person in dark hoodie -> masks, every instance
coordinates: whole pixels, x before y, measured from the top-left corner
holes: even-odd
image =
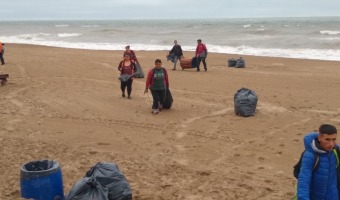
[[[337,129],[332,125],[328,124],[324,124],[319,127],[319,131],[308,134],[304,137],[305,152],[303,153],[300,171],[298,178],[297,189],[297,200],[339,200],[339,194],[337,186],[337,157],[332,149],[336,148],[340,148],[336,144],[337,133]],[[315,159],[315,154],[319,157],[318,166],[314,169]]]
[[[152,114],[158,114],[161,110],[162,112],[162,107],[166,97],[166,92],[169,87],[168,74],[166,69],[162,67],[162,63],[160,59],[156,59],[155,62],[155,67],[150,70],[147,77],[145,91],[144,93],[147,93],[150,88],[153,98]]]
[[[3,58],[5,49],[5,44],[0,41],[0,60],[2,65],[4,65],[5,64],[4,57]]]
[[[173,69],[171,70],[176,70],[176,65],[178,60],[182,60],[181,59],[183,56],[182,48],[181,47],[177,42],[177,40],[174,40],[174,45],[171,50],[170,50],[168,55],[167,58],[169,58],[171,54],[172,56],[173,54],[173,58],[172,61],[174,64]]]

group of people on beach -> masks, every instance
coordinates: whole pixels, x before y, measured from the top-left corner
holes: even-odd
[[[304,138],[305,149],[301,156],[301,160],[299,162],[299,173],[296,177],[298,178],[296,190],[296,194],[292,199],[299,200],[339,200],[340,194],[340,152],[340,146],[336,144],[337,130],[335,126],[328,124],[322,124],[319,128],[318,132],[314,132],[307,134]],[[165,99],[167,90],[169,87],[169,80],[167,70],[162,67],[162,61],[159,59],[155,59],[155,67],[148,72],[144,93],[146,93],[150,90],[153,97],[152,114],[157,114],[162,111],[162,106]],[[127,73],[131,75],[136,71],[134,63],[138,62],[135,54],[128,45],[124,54],[124,59],[120,64],[119,69],[122,74]],[[199,40],[197,40],[198,44],[196,50],[196,56],[199,61],[203,63],[206,72],[207,68],[205,60],[207,53],[206,46]],[[176,70],[176,62],[184,56],[180,45],[179,45],[175,39],[173,48],[168,52],[174,54],[174,66],[172,70]],[[122,97],[125,97],[125,89],[127,86],[128,98],[131,98],[131,88],[133,77],[126,82],[121,82]],[[198,66],[197,71],[201,70]]]
[[[207,65],[205,60],[208,54],[208,51],[206,46],[202,41],[201,39],[198,39],[195,53],[195,57],[197,60],[198,65],[197,67],[197,71],[200,71],[200,64],[202,61],[204,68],[204,70],[207,71]],[[177,61],[182,59],[183,58],[183,54],[181,46],[178,44],[177,40],[174,40],[174,45],[167,56],[168,57],[171,55],[173,55],[172,62],[173,60],[174,65],[172,70],[176,70],[176,67]]]
[[[144,94],[150,90],[153,98],[152,110],[152,114],[157,114],[162,110],[163,106],[169,87],[169,80],[167,71],[162,65],[162,61],[159,59],[155,59],[155,67],[150,70],[147,74],[146,84]],[[141,69],[137,69],[137,65],[139,65],[138,60],[134,51],[130,49],[129,45],[125,47],[123,55],[123,60],[119,64],[118,69],[122,76],[129,77],[125,79],[121,78],[121,85],[122,97],[125,98],[126,97],[125,90],[127,90],[127,98],[131,100],[132,86],[134,75],[140,73]],[[200,70],[199,64],[202,62],[204,66],[204,70],[207,71],[207,66],[205,60],[208,54],[207,49],[205,44],[203,44],[201,39],[197,39],[197,45],[195,55],[198,61],[197,71],[201,71]],[[174,54],[174,66],[172,70],[176,70],[177,61],[183,59],[183,52],[181,46],[177,42],[177,40],[174,40],[174,45],[167,55]]]

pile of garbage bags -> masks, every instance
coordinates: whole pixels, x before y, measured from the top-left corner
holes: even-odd
[[[85,176],[74,185],[71,190],[68,194],[65,199],[68,200],[132,200],[132,191],[124,175],[121,173],[116,164],[110,163],[105,163],[99,162],[88,171]]]

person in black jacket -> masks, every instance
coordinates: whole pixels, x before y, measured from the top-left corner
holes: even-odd
[[[0,60],[2,65],[4,65],[5,64],[4,57],[3,58],[5,49],[5,44],[0,41]]]
[[[182,60],[181,59],[183,55],[182,49],[180,45],[178,43],[177,45],[177,40],[174,40],[174,44],[173,48],[169,51],[168,58],[172,55],[173,59],[170,59],[173,61],[174,65],[173,69],[171,70],[176,70],[176,65],[178,60]]]

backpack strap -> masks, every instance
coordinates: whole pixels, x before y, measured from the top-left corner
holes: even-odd
[[[319,165],[319,161],[320,157],[315,153],[314,154],[314,161],[313,172],[317,169]]]
[[[338,169],[339,165],[339,158],[340,150],[338,148],[334,148],[333,151],[334,155],[335,153],[337,164],[336,166]]]

